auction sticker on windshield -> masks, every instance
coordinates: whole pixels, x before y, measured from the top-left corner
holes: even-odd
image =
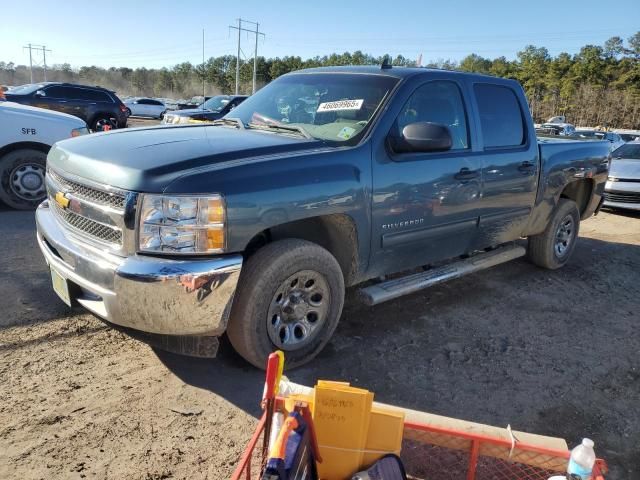
[[[330,102],[320,103],[317,109],[317,112],[325,112],[347,110],[360,110],[363,104],[364,99],[355,99],[353,100],[342,100]]]

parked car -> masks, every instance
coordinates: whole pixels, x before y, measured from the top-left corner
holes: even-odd
[[[615,150],[612,154],[612,160],[608,178],[605,186],[604,201],[604,206],[612,208],[628,209],[633,210],[640,210],[640,140],[627,143]]]
[[[57,111],[73,115],[84,120],[92,131],[100,131],[106,126],[113,128],[126,128],[127,120],[126,107],[116,95],[115,92],[99,87],[56,82],[45,82],[17,87],[5,93],[7,100],[18,103]]]
[[[245,100],[248,96],[240,95],[219,95],[209,99],[195,109],[187,109],[168,112],[163,119],[163,123],[168,124],[193,123],[202,122],[210,122],[221,118]]]
[[[86,134],[88,130],[85,122],[73,116],[52,111],[23,105],[7,101],[0,101],[0,201],[15,209],[33,209],[46,197],[45,180],[46,155],[53,144],[57,141]]]
[[[614,132],[609,132],[597,130],[585,129],[580,129],[575,131],[574,136],[583,139],[588,139],[607,140],[610,144],[610,150],[613,151],[622,146],[625,142],[620,135]]]
[[[540,135],[551,135],[566,136],[570,136],[575,134],[575,126],[571,124],[567,123],[545,123],[536,128],[536,133]]]
[[[162,119],[167,109],[164,103],[158,100],[149,98],[131,98],[124,101],[124,103],[127,108],[127,116],[133,116],[148,117]]]
[[[316,357],[331,337],[342,313],[346,287],[372,280],[359,294],[368,305],[390,300],[425,287],[525,255],[542,268],[557,269],[568,263],[577,241],[580,221],[592,215],[600,205],[609,163],[609,142],[536,138],[524,91],[516,81],[468,73],[385,66],[377,67],[334,67],[304,70],[279,77],[235,108],[232,114],[211,124],[139,129],[59,142],[49,154],[48,198],[36,212],[38,243],[53,273],[55,289],[66,304],[79,304],[112,323],[163,336],[163,347],[198,355],[215,354],[212,340],[226,332],[234,348],[248,361],[261,369],[273,349],[285,349],[290,368]],[[314,112],[299,98],[318,98]],[[65,207],[66,199],[81,206],[76,212]],[[528,236],[528,250],[513,242]],[[97,202],[108,207],[108,213],[91,205]],[[434,268],[416,273],[417,268],[437,264]],[[205,352],[200,342],[213,347]]]
[[[640,132],[615,132],[618,133],[624,142],[629,142],[637,140],[640,140]]]

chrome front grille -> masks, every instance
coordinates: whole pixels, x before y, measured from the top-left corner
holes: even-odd
[[[640,203],[640,192],[605,192],[603,196],[604,196],[604,200],[617,203]]]
[[[62,177],[52,170],[48,170],[47,174],[51,176],[63,189],[71,191],[75,196],[88,201],[102,205],[109,206],[113,208],[122,210],[125,206],[126,199],[125,195],[118,193],[102,191],[73,181]]]
[[[135,238],[133,226],[128,227],[125,221],[126,214],[135,219],[135,211],[137,200],[136,194],[62,172],[47,169],[46,181],[49,203],[55,215],[63,226],[72,232],[85,238],[88,242],[103,246],[109,247],[110,251],[117,254],[126,255],[135,251]]]
[[[122,231],[115,227],[109,226],[82,216],[67,209],[63,209],[54,201],[49,202],[56,213],[68,226],[82,234],[89,236],[100,241],[119,246],[122,246]]]

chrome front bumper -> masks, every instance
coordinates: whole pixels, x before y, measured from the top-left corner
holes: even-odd
[[[37,240],[47,263],[69,282],[71,298],[95,314],[114,324],[150,333],[170,335],[196,335],[219,336],[226,330],[228,318],[242,264],[242,255],[230,255],[194,260],[176,260],[140,255],[121,257],[87,244],[60,224],[45,200],[36,210]]]

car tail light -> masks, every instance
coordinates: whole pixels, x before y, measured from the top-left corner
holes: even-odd
[[[125,112],[127,111],[127,107],[123,104],[119,104],[121,105],[119,107],[121,112]]]

